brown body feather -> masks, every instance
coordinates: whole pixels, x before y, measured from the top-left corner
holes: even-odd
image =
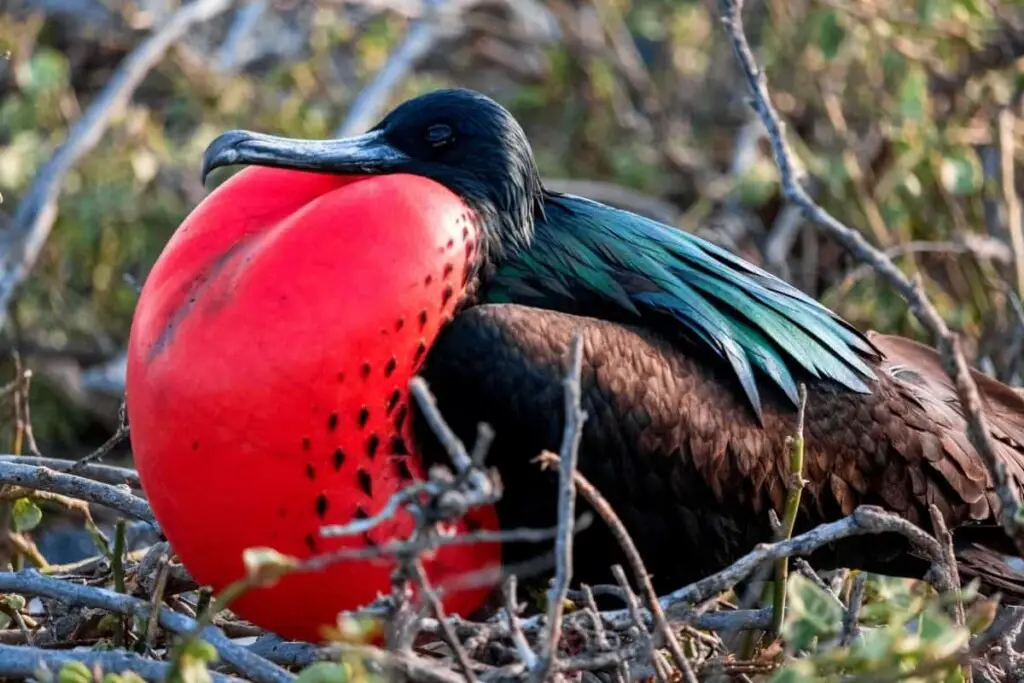
[[[549,526],[555,521],[555,478],[530,461],[543,449],[558,450],[562,427],[564,359],[573,333],[583,334],[583,407],[587,412],[578,467],[611,501],[637,542],[659,590],[669,590],[724,566],[769,537],[768,510],[781,512],[786,493],[787,457],[785,439],[795,431],[796,413],[780,398],[767,394],[762,428],[729,377],[649,331],[600,320],[513,305],[488,305],[465,310],[448,326],[429,355],[425,372],[443,411],[461,437],[471,442],[478,422],[490,422],[498,434],[488,462],[500,469],[507,492],[498,510],[504,526]],[[954,390],[934,350],[902,338],[873,334],[871,339],[886,356],[876,365],[871,394],[858,394],[810,384],[806,424],[805,488],[797,531],[848,514],[859,504],[877,504],[930,530],[928,505],[936,504],[955,534],[966,573],[981,576],[989,587],[1024,595],[1024,578],[1008,568],[1000,555],[1013,550],[995,521],[999,503],[983,463],[970,443]],[[978,373],[976,377],[994,438],[1015,486],[1024,483],[1024,400],[1016,391]],[[819,566],[848,566],[899,575],[921,575],[927,564],[908,553],[902,538],[875,537],[848,540],[814,556]],[[611,536],[599,524],[582,534],[576,544],[577,578],[591,583],[608,579],[607,567],[622,559]],[[444,458],[422,424],[416,424],[428,460]],[[537,554],[537,547],[508,548],[510,562]]]

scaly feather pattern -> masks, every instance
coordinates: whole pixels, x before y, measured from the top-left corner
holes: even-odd
[[[879,353],[867,338],[798,289],[705,240],[644,217],[571,195],[547,193],[542,215],[537,218],[532,246],[508,258],[495,272],[482,298],[489,303],[515,303],[654,326],[663,332],[680,331],[689,342],[709,351],[730,366],[759,420],[763,414],[757,377],[766,378],[795,404],[800,377],[834,381],[849,390],[866,394],[872,373],[865,360],[879,360]]]

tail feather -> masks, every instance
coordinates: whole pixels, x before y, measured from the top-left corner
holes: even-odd
[[[966,438],[966,418],[959,401],[955,385],[943,366],[940,354],[934,349],[905,338],[881,334],[871,331],[867,337],[885,356],[879,367],[902,384],[927,411],[929,416],[947,428],[949,437],[958,442],[960,452],[970,454],[969,462],[957,462],[967,470],[975,469],[983,465]],[[996,443],[997,454],[1005,464],[1011,483],[1021,495],[1024,491],[1024,390],[1015,389],[971,368],[971,375],[977,385],[983,411],[991,434]],[[999,502],[992,489],[991,478],[986,470],[984,474],[986,486],[989,490],[988,505],[993,513],[998,514]]]

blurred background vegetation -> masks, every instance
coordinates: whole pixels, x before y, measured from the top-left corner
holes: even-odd
[[[715,0],[455,0],[445,3],[406,0],[249,0],[192,30],[162,58],[94,149],[63,179],[54,231],[11,307],[0,341],[0,386],[15,381],[22,367],[33,373],[30,406],[35,440],[46,455],[81,456],[116,430],[123,380],[121,356],[141,282],[178,224],[207,192],[198,179],[201,153],[213,136],[234,126],[309,138],[360,132],[396,103],[419,92],[448,84],[476,88],[502,101],[523,122],[549,185],[635,210],[707,237],[795,283],[861,327],[925,338],[900,298],[783,205],[773,163],[718,22]],[[749,33],[816,200],[921,278],[943,315],[972,341],[967,351],[981,368],[1019,386],[1024,372],[1020,221],[1010,221],[1006,203],[1024,189],[1021,101],[1024,93],[1024,5],[1018,0],[748,0],[746,14]],[[179,0],[0,0],[0,234],[36,175],[129,52],[179,8]],[[14,419],[14,391],[0,395],[0,452],[29,448]]]

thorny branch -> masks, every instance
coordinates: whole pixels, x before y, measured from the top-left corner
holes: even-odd
[[[1021,505],[1015,482],[1010,481],[1004,464],[999,457],[982,407],[977,387],[961,349],[959,338],[951,331],[924,292],[920,281],[913,282],[883,253],[869,244],[860,234],[846,226],[814,201],[799,182],[791,150],[785,136],[784,125],[771,102],[766,76],[760,68],[746,38],[742,17],[743,0],[720,0],[723,27],[731,42],[753,97],[753,105],[767,131],[781,178],[782,192],[786,199],[798,207],[806,218],[843,245],[859,260],[869,264],[894,288],[902,295],[917,318],[935,339],[947,371],[955,383],[968,425],[968,436],[988,468],[1000,500],[999,520],[1020,552],[1024,556],[1024,525],[1015,518]]]
[[[57,472],[45,467],[23,464],[13,461],[0,461],[0,484],[16,485],[31,489],[43,490],[99,504],[150,524],[155,528],[158,528],[147,501],[134,495],[124,488],[88,479],[74,475]]]
[[[160,62],[167,50],[183,36],[192,26],[211,19],[229,8],[235,0],[196,0],[183,6],[121,62],[116,71],[82,117],[73,125],[64,143],[47,163],[38,172],[32,185],[22,198],[13,217],[11,226],[0,235],[0,327],[4,323],[13,293],[30,271],[45,244],[57,215],[57,200],[65,177],[77,162],[99,143],[110,122],[126,108],[133,94],[147,74]]]
[[[81,585],[42,575],[32,570],[11,573],[0,573],[0,593],[12,593],[47,597],[72,605],[92,607],[127,616],[139,616],[145,618],[151,613],[151,605],[147,602],[131,596],[104,589]],[[208,625],[202,632],[203,639],[216,648],[221,657],[245,676],[260,683],[286,683],[294,678],[287,672],[229,640],[220,629]],[[195,620],[166,608],[161,608],[158,619],[160,626],[176,634],[188,634],[196,627]]]

